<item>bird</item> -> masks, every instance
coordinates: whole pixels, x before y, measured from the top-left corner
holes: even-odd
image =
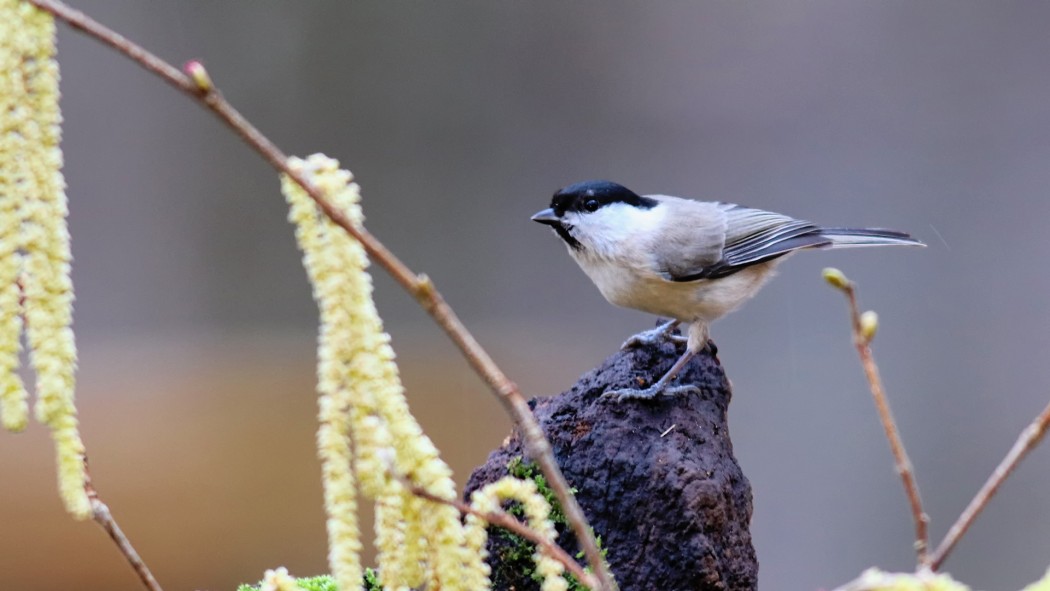
[[[648,399],[698,390],[692,385],[671,385],[678,373],[709,342],[709,324],[738,308],[759,291],[780,263],[799,250],[895,245],[926,246],[905,232],[885,229],[824,227],[781,214],[724,202],[695,200],[665,195],[640,195],[620,184],[605,180],[588,180],[564,187],[553,194],[549,208],[537,212],[530,220],[549,226],[566,245],[567,251],[610,304],[672,319],[659,327],[633,336],[624,343],[624,348],[670,339],[687,342],[685,352],[665,374],[648,388],[616,390],[604,393],[619,400]],[[673,332],[682,324],[688,325],[685,338]]]

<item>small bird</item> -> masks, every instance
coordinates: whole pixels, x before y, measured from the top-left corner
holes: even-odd
[[[660,379],[647,389],[629,389],[605,393],[618,399],[651,399],[662,393],[674,394],[697,390],[692,386],[670,386],[677,373],[708,343],[709,324],[739,307],[760,289],[779,263],[798,250],[893,245],[926,246],[906,233],[884,229],[827,228],[775,213],[722,202],[705,202],[664,195],[641,196],[619,184],[604,180],[590,180],[568,186],[554,193],[550,207],[532,215],[532,220],[549,226],[566,244],[569,253],[611,304],[673,319],[656,329],[638,334],[624,343],[624,347],[670,339],[683,340],[672,332],[680,323],[688,324],[686,351]]]

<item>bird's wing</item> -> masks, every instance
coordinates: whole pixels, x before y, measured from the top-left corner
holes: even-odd
[[[669,269],[670,279],[680,282],[725,277],[749,266],[771,260],[801,248],[828,246],[832,241],[820,234],[820,228],[814,224],[771,212],[725,203],[712,203],[723,214],[725,221],[724,244],[718,256],[690,269]]]
[[[656,269],[665,278],[672,281],[689,281],[688,277],[719,263],[722,259],[726,236],[727,216],[718,203],[697,201],[665,196],[650,196],[668,205],[673,213],[665,216],[659,230],[650,234],[650,242],[644,247],[651,255]]]

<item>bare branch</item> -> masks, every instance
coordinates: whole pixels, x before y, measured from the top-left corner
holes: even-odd
[[[277,170],[295,180],[317,204],[324,214],[360,242],[373,260],[381,266],[406,290],[446,333],[459,349],[470,365],[495,394],[521,431],[529,455],[537,462],[562,506],[589,563],[601,584],[598,588],[611,591],[617,587],[603,561],[595,539],[583,513],[556,463],[550,446],[517,386],[504,374],[449,307],[428,277],[415,274],[364,227],[355,225],[340,211],[324,198],[323,194],[300,174],[289,168],[286,155],[224,99],[198,62],[191,62],[188,75],[91,18],[57,0],[25,0],[87,35],[111,47],[204,105]]]
[[[119,526],[108,507],[100,498],[91,481],[90,473],[88,473],[85,485],[85,490],[92,508],[92,518],[97,523],[107,532],[129,564],[134,570],[145,588],[151,591],[163,591],[148,567],[138,554]],[[85,471],[87,467],[87,459],[85,455]]]
[[[928,530],[929,516],[924,512],[914,471],[906,452],[890,408],[870,346],[871,341],[877,328],[877,317],[871,313],[860,314],[858,307],[855,285],[836,269],[826,269],[823,274],[826,280],[845,294],[848,301],[854,344],[860,358],[883,427],[894,457],[896,470],[900,477],[910,505],[915,531],[915,548],[920,569],[928,565]]]
[[[1050,428],[1050,405],[1048,405],[1036,419],[1022,431],[1016,442],[953,525],[930,559],[930,567],[935,570],[941,566],[955,546],[1006,479],[1029,452],[1037,446]]]

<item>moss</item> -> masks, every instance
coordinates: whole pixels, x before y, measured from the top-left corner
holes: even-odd
[[[527,462],[519,456],[512,459],[507,466],[508,473],[512,476],[524,480],[531,480],[536,484],[538,492],[544,497],[550,507],[549,517],[555,526],[568,526],[568,521],[553,491],[537,465],[532,462]],[[519,503],[514,503],[508,511],[517,517],[523,518],[523,513]],[[571,492],[575,494],[577,490],[571,487]]]
[[[297,585],[305,591],[338,591],[334,579],[329,575],[320,575],[320,576],[300,578],[295,579]],[[366,568],[364,576],[364,591],[382,591],[382,586],[377,571],[371,568]],[[254,585],[243,584],[238,587],[236,591],[258,591],[260,587],[258,584]]]
[[[365,591],[383,591],[383,587],[377,571],[371,568],[366,568],[364,573]]]
[[[494,589],[538,589],[543,577],[536,573],[533,558],[536,545],[502,528],[489,527],[491,557],[489,561],[492,569],[491,577]],[[551,507],[550,518],[558,531],[562,542],[572,541],[568,520],[547,481],[536,464],[525,460],[519,456],[512,459],[507,465],[507,472],[518,479],[531,480],[536,484],[538,492],[542,495]],[[564,575],[569,584],[569,591],[586,591],[587,587],[583,585],[572,575],[568,573]],[[524,519],[524,513],[520,503],[512,502],[507,505],[507,512],[520,519]],[[607,550],[602,548],[600,535],[597,540],[603,556]],[[576,557],[582,560],[582,552]]]

